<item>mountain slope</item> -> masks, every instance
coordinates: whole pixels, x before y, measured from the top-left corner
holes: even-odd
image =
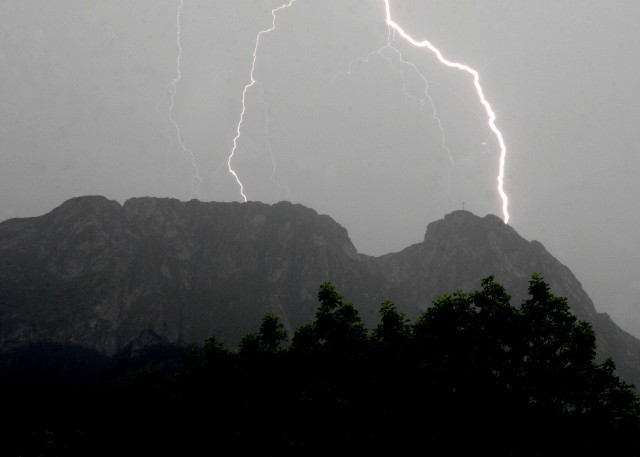
[[[269,310],[281,315],[290,330],[307,322],[315,312],[317,288],[321,281],[329,280],[342,287],[356,300],[383,283],[362,265],[345,229],[330,218],[305,207],[284,202],[272,206],[260,203],[205,203],[194,201],[184,203],[170,199],[139,198],[128,200],[123,206],[100,197],[73,198],[44,216],[6,221],[0,225],[0,344],[4,347],[38,339],[79,343],[111,354],[139,338],[173,342],[199,342],[213,334],[233,345],[241,336],[255,329],[263,313]]]
[[[566,297],[574,313],[581,319],[591,323],[597,334],[599,360],[612,355],[621,375],[640,386],[640,341],[617,326],[606,313],[598,313],[592,301],[571,271],[548,252],[541,243],[524,239],[511,227],[492,214],[481,218],[467,211],[455,211],[428,225],[423,242],[411,246],[400,252],[369,259],[369,268],[392,282],[399,294],[393,298],[406,304],[423,308],[439,295],[460,289],[465,291],[478,290],[481,279],[491,275],[512,294],[512,303],[517,305],[527,298],[528,282],[533,272],[540,273],[549,285],[553,294]]]
[[[284,202],[272,205],[256,203],[181,202],[173,199],[133,198],[122,204],[99,197],[73,198],[44,216],[0,222],[0,348],[5,349],[36,341],[73,343],[113,354],[126,347],[137,347],[161,342],[178,343],[200,343],[211,334],[233,347],[244,334],[255,331],[265,310],[279,315],[290,332],[313,319],[317,305],[316,294],[321,281],[331,281],[347,299],[354,302],[368,325],[377,324],[377,312],[382,299],[392,299],[412,320],[438,295],[459,289],[478,290],[482,278],[492,275],[514,296],[514,304],[524,299],[532,272],[542,273],[555,295],[566,296],[576,315],[592,323],[597,332],[599,357],[612,356],[623,378],[640,386],[640,341],[620,329],[606,314],[600,314],[574,275],[536,241],[529,242],[495,216],[478,217],[467,211],[456,211],[428,225],[424,241],[398,252],[375,258],[357,253],[345,229],[329,217],[302,206]]]

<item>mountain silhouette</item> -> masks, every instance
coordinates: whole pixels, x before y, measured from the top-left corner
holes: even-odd
[[[376,325],[381,301],[388,299],[413,320],[439,295],[457,290],[478,290],[482,279],[491,275],[508,290],[515,305],[527,297],[528,282],[534,272],[542,275],[554,294],[566,297],[575,315],[591,324],[597,333],[598,358],[612,357],[623,380],[640,386],[640,341],[620,328],[604,313],[599,313],[575,276],[537,241],[527,241],[495,215],[479,217],[468,211],[455,211],[428,225],[424,240],[401,251],[377,257],[359,254],[350,240],[346,229],[330,217],[299,204],[280,202],[272,205],[258,202],[238,203],[206,202],[147,197],[129,199],[122,205],[97,195],[72,198],[43,216],[7,220],[0,224],[0,351],[4,351],[35,342],[74,344],[110,355],[119,351],[162,343],[179,344],[200,343],[211,334],[229,346],[236,346],[242,336],[257,329],[266,310],[278,315],[290,333],[313,319],[317,306],[317,293],[320,282],[329,281],[356,306],[367,325]]]

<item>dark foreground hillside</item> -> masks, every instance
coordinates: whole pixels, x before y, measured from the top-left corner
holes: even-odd
[[[238,351],[229,350],[212,335],[201,344],[180,349],[158,346],[135,353],[130,347],[111,359],[97,352],[59,345],[39,345],[3,360],[2,401],[8,425],[3,428],[3,456],[151,455],[220,455],[310,456],[331,454],[346,455],[466,455],[521,456],[598,455],[632,456],[640,454],[640,400],[633,387],[619,380],[613,361],[595,362],[595,334],[590,324],[575,317],[565,298],[555,296],[541,277],[534,274],[529,283],[529,297],[516,308],[504,288],[491,277],[484,278],[481,290],[442,295],[413,322],[387,300],[379,307],[379,321],[370,332],[354,304],[346,301],[331,283],[321,283],[315,318],[289,335],[276,314],[266,312],[257,331],[243,336]]]

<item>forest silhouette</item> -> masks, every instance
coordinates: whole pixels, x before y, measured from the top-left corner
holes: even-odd
[[[308,455],[383,452],[404,455],[417,448],[431,455],[489,452],[493,455],[534,456],[605,452],[609,455],[639,455],[640,401],[636,389],[617,377],[613,360],[595,361],[595,334],[589,323],[574,317],[565,298],[553,295],[542,277],[534,273],[529,283],[529,297],[516,307],[505,289],[488,276],[479,291],[458,291],[440,296],[412,323],[389,300],[381,303],[379,324],[368,330],[356,309],[327,281],[320,285],[315,320],[296,329],[291,339],[276,314],[266,313],[257,332],[244,335],[238,348],[228,349],[213,336],[190,348],[155,347],[137,355],[127,354],[109,360],[72,348],[32,347],[33,353],[5,361],[3,389],[8,414],[13,418],[5,440],[14,455],[196,455],[223,452],[258,452],[262,455]],[[30,363],[41,368],[39,379],[24,379]]]

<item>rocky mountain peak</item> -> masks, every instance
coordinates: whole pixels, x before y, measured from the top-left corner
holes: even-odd
[[[528,241],[518,234],[515,229],[493,214],[480,217],[466,210],[457,210],[428,225],[423,242],[398,253],[381,258],[380,265],[384,268],[395,270],[395,279],[414,292],[413,300],[429,303],[439,294],[458,289],[473,290],[478,288],[482,279],[490,275],[507,288],[517,303],[526,298],[529,279],[533,273],[541,274],[558,294],[566,296],[575,304],[575,312],[583,319],[595,318],[597,313],[593,304],[573,274],[544,248],[538,241]],[[416,268],[421,272],[417,275],[411,271]]]

